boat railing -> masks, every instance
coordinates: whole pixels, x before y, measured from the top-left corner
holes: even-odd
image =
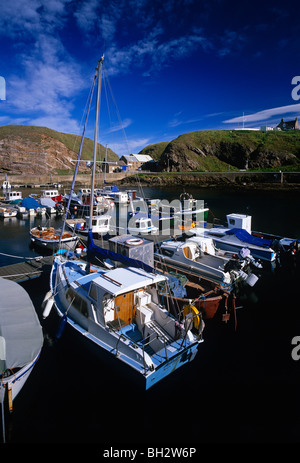
[[[116,310],[118,322],[117,327],[109,326],[117,335],[118,333],[118,338],[115,349],[116,353],[115,355],[118,356],[119,352],[119,345],[122,339],[126,339],[130,341],[131,345],[135,348],[140,348],[142,351],[143,361],[145,373],[146,374],[147,369],[149,366],[146,361],[145,353],[151,356],[155,353],[157,355],[156,360],[159,360],[160,364],[169,359],[168,356],[167,346],[170,342],[164,334],[160,334],[156,332],[149,334],[144,338],[134,341],[126,332],[122,330],[122,325]],[[157,352],[153,349],[151,345],[159,338],[162,342],[162,348]],[[180,350],[186,341],[186,332],[180,345]],[[160,351],[164,350],[165,355],[164,357]],[[149,354],[150,349],[153,351]],[[173,338],[170,339],[173,341]],[[163,329],[165,328],[159,327]]]
[[[110,328],[119,335],[116,345],[116,357],[119,353],[119,345],[121,340],[125,339],[129,340],[132,347],[142,350],[143,362],[145,374],[149,368],[149,365],[146,360],[146,354],[151,358],[154,354],[156,362],[162,363],[168,360],[168,353],[167,346],[176,339],[169,336],[165,336],[163,332],[165,330],[163,326],[159,328],[163,330],[161,334],[154,332],[147,335],[147,336],[136,341],[131,338],[124,329],[126,325],[121,326],[121,322],[117,313],[118,326]],[[197,314],[189,314],[189,317],[185,316],[182,309],[182,320],[185,324],[180,323],[178,319],[177,322],[182,334],[176,338],[178,343],[177,350],[181,350],[190,344],[188,333],[192,328],[194,323],[194,318],[198,316]],[[162,348],[157,351],[151,346],[158,338],[162,343]],[[150,370],[155,367],[150,366]],[[199,337],[203,336],[200,332]],[[161,354],[164,350],[165,355]]]

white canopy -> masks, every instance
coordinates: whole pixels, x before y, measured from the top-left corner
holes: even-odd
[[[25,289],[17,283],[0,277],[0,292],[1,296],[0,303],[0,375],[7,369],[20,368],[31,362],[39,353],[43,344],[43,335],[41,326],[31,299]]]

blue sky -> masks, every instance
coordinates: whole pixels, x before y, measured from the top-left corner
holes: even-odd
[[[291,119],[300,114],[300,100],[292,98],[292,79],[300,75],[299,3],[292,1],[256,1],[248,2],[217,0],[41,0],[0,0],[0,74],[6,81],[6,99],[0,101],[0,125],[23,124],[44,126],[67,133],[81,134],[83,116],[97,61],[104,52],[104,66],[107,82],[103,87],[102,104],[104,108],[112,88],[113,101],[122,122],[112,116],[112,110],[101,110],[100,142],[109,146],[120,155],[138,152],[148,144],[171,140],[183,133],[197,130],[228,129],[240,127],[259,127],[266,124],[275,126],[282,118]],[[93,118],[91,114],[87,135],[93,138]]]

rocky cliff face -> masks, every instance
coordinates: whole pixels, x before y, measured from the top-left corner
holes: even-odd
[[[0,127],[0,173],[20,175],[44,175],[74,172],[80,143],[80,138],[75,135],[60,133],[44,127],[24,126],[11,126]],[[92,159],[93,145],[93,141],[89,139],[85,139],[83,144],[82,159],[88,160]],[[83,173],[90,171],[85,162],[80,162],[79,172]],[[109,149],[108,152],[108,160],[117,160],[120,158]],[[100,153],[99,158],[104,159],[105,148],[99,144]]]
[[[59,170],[74,169],[75,163],[70,160],[76,159],[75,153],[67,148],[63,143],[53,138],[46,135],[41,135],[41,142],[34,142],[19,136],[10,135],[0,141],[0,173],[33,175],[38,174],[47,174]]]

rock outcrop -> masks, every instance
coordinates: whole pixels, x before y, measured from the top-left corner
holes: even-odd
[[[74,172],[81,138],[75,135],[61,133],[44,127],[22,126],[6,126],[0,127],[0,173],[4,174],[25,175],[44,175]],[[93,145],[93,141],[85,138],[83,148],[82,159],[87,160],[92,159]],[[108,150],[108,160],[119,160],[118,156],[110,150]],[[81,162],[79,170],[82,173],[90,171],[85,162]],[[99,149],[101,150],[100,157],[104,159],[105,148],[99,144]]]

